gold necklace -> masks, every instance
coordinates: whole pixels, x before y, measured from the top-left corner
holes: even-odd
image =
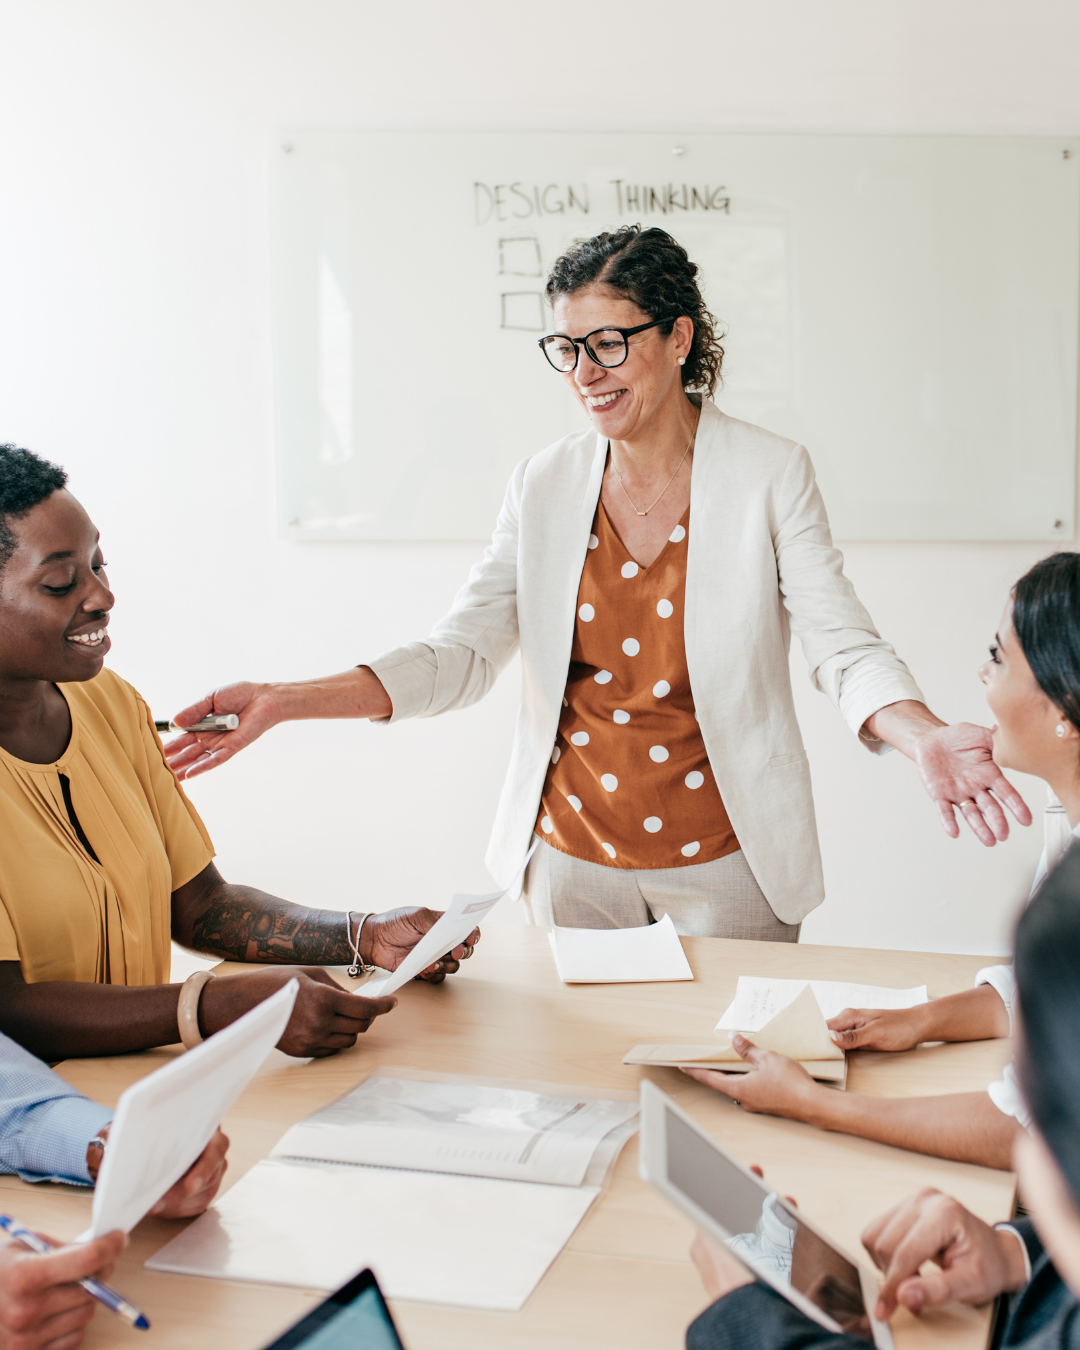
[[[696,435],[696,424],[690,438],[675,471],[657,498],[644,510],[638,508],[636,504],[630,496],[612,458],[612,469],[627,499],[634,508],[638,516],[646,516],[660,501],[678,474],[694,442]]]

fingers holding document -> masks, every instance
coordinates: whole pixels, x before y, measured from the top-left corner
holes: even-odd
[[[394,971],[422,938],[442,916],[442,912],[426,908],[400,908],[368,916],[361,939],[361,948],[366,960],[386,971]],[[464,941],[420,973],[417,978],[433,983],[439,983],[458,970],[461,961],[469,958],[480,937],[480,929],[474,928]]]
[[[219,1188],[227,1166],[226,1156],[230,1140],[219,1128],[200,1156],[187,1171],[149,1211],[152,1216],[166,1218],[187,1218],[201,1214],[211,1203]]]
[[[731,1045],[741,1057],[753,1066],[748,1072],[729,1073],[716,1069],[684,1067],[682,1072],[733,1100],[751,1113],[764,1113],[805,1120],[810,1101],[820,1090],[808,1072],[797,1062],[774,1052],[758,1048],[745,1037],[736,1033],[731,1038]]]
[[[321,967],[276,966],[212,980],[205,986],[200,1007],[200,1022],[206,1036],[228,1024],[295,978],[300,986],[289,1022],[277,1048],[288,1054],[299,1057],[324,1057],[352,1046],[358,1036],[368,1030],[375,1018],[391,1011],[398,1001],[392,997],[366,998],[348,993]]]

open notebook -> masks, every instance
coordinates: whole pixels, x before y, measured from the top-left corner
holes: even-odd
[[[380,1069],[349,1093],[291,1128],[272,1151],[194,1223],[146,1263],[153,1270],[332,1290],[369,1265],[389,1297],[511,1311],[520,1308],[596,1198],[609,1165],[637,1126],[638,1102],[632,1093],[603,1094],[581,1089],[481,1080]]]
[[[759,1029],[745,1032],[758,1048],[771,1050],[799,1061],[815,1079],[843,1088],[846,1084],[846,1059],[843,1051],[833,1042],[815,994],[809,983],[804,982],[802,991]],[[728,1072],[747,1072],[752,1066],[736,1053],[729,1038],[711,1045],[651,1044],[635,1046],[623,1059],[624,1063],[658,1066],[715,1068]]]

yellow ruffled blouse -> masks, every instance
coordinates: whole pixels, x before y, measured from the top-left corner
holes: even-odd
[[[69,706],[72,728],[70,743],[60,759],[47,765],[23,762],[0,748],[0,960],[19,960],[26,983],[58,980],[146,986],[167,981],[170,969],[171,894],[202,871],[215,855],[211,840],[163,755],[150,713],[138,692],[114,673],[104,669],[94,680],[57,686]],[[74,813],[98,862],[88,853],[69,818],[60,775],[67,776]]]

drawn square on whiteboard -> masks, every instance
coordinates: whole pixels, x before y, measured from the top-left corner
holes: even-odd
[[[501,328],[508,329],[543,332],[545,328],[544,297],[540,292],[515,292],[501,294]]]
[[[534,276],[538,277],[543,275],[539,238],[534,237],[518,237],[499,240],[500,266],[500,275]]]

